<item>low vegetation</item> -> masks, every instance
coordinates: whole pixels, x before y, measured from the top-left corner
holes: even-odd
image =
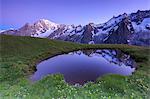
[[[93,45],[86,45],[60,41],[44,39],[39,38],[23,37],[12,36],[0,35],[0,73],[0,99],[7,98],[14,99],[12,98],[41,99],[47,98],[52,99],[58,98],[62,99],[65,98],[69,99],[73,98],[96,99],[94,98],[103,99],[108,99],[115,98],[113,99],[123,98],[127,99],[131,98],[136,99],[148,99],[150,94],[150,67],[149,48],[139,47],[135,46],[121,45]],[[82,86],[76,86],[68,85],[64,80],[63,75],[60,74],[50,75],[46,77],[41,80],[34,83],[29,80],[30,75],[35,71],[35,67],[37,63],[49,57],[64,53],[71,51],[82,49],[95,49],[100,49],[105,48],[114,49],[119,49],[129,54],[134,58],[138,65],[138,69],[134,74],[130,76],[110,75],[106,75],[102,77],[97,79],[96,83],[90,82]]]

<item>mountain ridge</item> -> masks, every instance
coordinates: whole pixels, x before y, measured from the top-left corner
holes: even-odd
[[[106,43],[111,44],[109,43],[116,44],[126,44],[137,45],[146,46],[150,45],[150,10],[141,11],[139,10],[135,13],[127,14],[125,13],[118,16],[112,18],[106,22],[102,24],[98,24],[90,23],[84,26],[80,25],[74,26],[76,25],[70,25],[60,24],[54,23],[48,20],[42,19],[39,20],[32,24],[26,24],[22,27],[16,30],[8,30],[1,33],[3,34],[13,35],[20,36],[26,36],[37,37],[53,39],[57,39],[67,41],[75,42],[79,43],[92,44],[99,44]],[[142,38],[142,34],[144,35]]]

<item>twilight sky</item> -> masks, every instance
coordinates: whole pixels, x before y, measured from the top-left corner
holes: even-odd
[[[40,19],[47,19],[56,23],[71,24],[86,24],[90,22],[98,23],[102,23],[108,21],[111,17],[115,15],[116,16],[125,12],[128,13],[135,12],[138,10],[146,10],[150,9],[150,0],[0,0],[0,29],[11,28],[9,27],[17,28],[22,26],[27,22],[31,23],[36,21]]]

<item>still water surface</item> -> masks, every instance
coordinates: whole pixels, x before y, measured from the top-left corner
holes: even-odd
[[[71,52],[67,54],[64,54],[53,57],[43,61],[37,65],[37,71],[31,76],[31,80],[34,81],[40,80],[41,79],[49,74],[55,74],[60,73],[64,75],[65,81],[69,83],[70,84],[78,84],[82,85],[87,82],[90,81],[94,81],[99,77],[108,74],[130,75],[135,71],[136,65],[135,61],[128,55],[123,53],[119,50],[114,50],[105,49],[101,50],[86,50]]]

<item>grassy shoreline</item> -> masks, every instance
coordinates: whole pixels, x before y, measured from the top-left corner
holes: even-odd
[[[107,45],[103,44],[99,45],[91,45],[77,44],[68,42],[51,40],[38,38],[10,36],[0,35],[0,39],[1,43],[0,52],[1,56],[0,63],[0,97],[5,98],[24,98],[28,99],[33,98],[86,98],[123,98],[149,98],[150,88],[150,68],[149,61],[150,63],[149,57],[150,49],[148,48],[135,46],[107,44]],[[74,87],[69,85],[65,83],[62,75],[50,75],[32,85],[27,78],[27,76],[34,72],[36,64],[41,61],[47,58],[52,57],[56,55],[66,53],[72,51],[79,50],[82,49],[117,49],[121,50],[126,53],[130,54],[135,60],[138,64],[139,67],[135,74],[131,76],[108,75],[98,79],[95,84],[90,82],[81,88]]]

